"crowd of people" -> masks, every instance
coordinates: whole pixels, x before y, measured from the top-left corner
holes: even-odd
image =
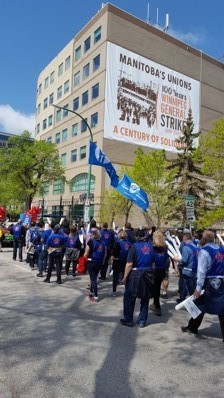
[[[215,233],[211,230],[205,230],[202,235],[201,240],[193,236],[189,230],[183,230],[183,234],[178,234],[174,231],[169,231],[165,228],[155,229],[143,228],[134,230],[128,221],[122,229],[110,230],[106,221],[101,227],[92,219],[87,229],[83,222],[70,226],[67,220],[55,225],[41,222],[33,223],[27,228],[19,221],[10,227],[13,238],[13,260],[16,261],[18,255],[19,261],[23,261],[24,248],[25,246],[26,260],[32,270],[38,269],[37,277],[42,278],[45,283],[50,283],[53,269],[56,271],[58,285],[62,283],[61,279],[63,266],[68,277],[70,271],[75,278],[77,272],[87,272],[90,279],[87,291],[90,302],[99,302],[98,291],[98,280],[104,281],[108,278],[109,272],[112,277],[112,297],[116,297],[118,284],[123,284],[125,288],[123,298],[123,318],[119,320],[122,325],[132,327],[134,323],[134,311],[137,297],[140,299],[140,309],[137,322],[140,328],[146,327],[149,309],[157,316],[162,316],[160,300],[168,298],[169,276],[169,268],[173,269],[173,275],[178,276],[178,294],[177,303],[181,303],[189,296],[193,295],[200,314],[190,319],[188,325],[181,328],[183,332],[197,334],[205,313],[218,315],[224,343],[224,246],[216,244]],[[149,299],[153,299],[153,303],[149,306]],[[79,268],[84,263],[84,271]]]

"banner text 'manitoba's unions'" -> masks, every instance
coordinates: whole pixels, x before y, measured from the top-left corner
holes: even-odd
[[[160,78],[165,81],[166,76],[165,71],[159,70],[161,69],[156,68],[136,59],[127,56],[120,53],[120,62],[144,72],[152,75],[153,76]],[[188,82],[169,73],[168,72],[167,79],[169,82],[189,90],[191,90],[191,82]]]

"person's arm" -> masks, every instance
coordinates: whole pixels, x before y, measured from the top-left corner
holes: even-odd
[[[125,268],[125,270],[123,280],[124,285],[126,285],[127,280],[128,276],[132,269],[134,264],[135,264],[136,250],[135,246],[131,246],[128,253],[127,262]]]
[[[85,251],[84,253],[84,257],[88,258],[93,249],[93,243],[91,239],[90,239],[86,245]]]
[[[198,262],[197,279],[197,283],[194,295],[197,299],[200,296],[202,288],[203,288],[205,280],[206,275],[208,270],[210,269],[212,261],[210,256],[209,253],[202,249],[201,249],[198,254]]]

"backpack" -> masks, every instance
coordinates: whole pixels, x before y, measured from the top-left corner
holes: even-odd
[[[35,229],[30,229],[30,243],[36,244],[38,240],[39,236],[39,228],[36,227]]]

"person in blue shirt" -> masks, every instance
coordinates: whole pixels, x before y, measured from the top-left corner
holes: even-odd
[[[61,229],[60,225],[56,225],[54,228],[53,232],[49,237],[47,241],[47,247],[48,251],[49,259],[48,269],[46,278],[44,280],[45,283],[50,283],[50,280],[54,263],[56,263],[56,268],[57,278],[56,282],[61,285],[61,262],[62,250],[65,246],[65,237],[60,233],[60,229]]]
[[[137,270],[137,274],[132,274],[137,277],[141,277],[144,272],[148,272],[152,271],[153,264],[154,260],[154,252],[152,244],[145,242],[146,238],[145,234],[143,230],[138,230],[136,236],[138,241],[132,245],[129,251],[126,264],[123,281],[125,285],[125,289],[123,301],[123,310],[124,318],[119,320],[121,324],[127,326],[134,326],[133,317],[136,300],[136,298],[131,290],[131,282],[132,272],[134,272],[133,268]],[[145,296],[146,297],[141,297],[140,306],[140,311],[138,317],[138,324],[141,328],[146,326],[148,314],[149,301],[149,297]]]
[[[214,232],[210,230],[205,230],[203,233],[202,238],[200,243],[201,249],[198,254],[198,260],[197,281],[196,288],[194,292],[194,296],[197,300],[194,302],[202,312],[196,319],[191,318],[186,326],[181,327],[182,331],[194,334],[197,334],[205,313],[218,315],[222,334],[223,341],[224,343],[224,247],[221,247],[214,242]],[[206,291],[202,296],[201,294],[202,288]]]
[[[107,253],[105,260],[100,272],[100,276],[99,278],[100,280],[104,280],[108,279],[106,277],[108,266],[109,261],[111,256],[111,252],[114,242],[114,232],[108,229],[108,224],[106,221],[103,225],[103,227],[100,231],[101,239],[105,244],[106,245]]]
[[[25,228],[22,224],[22,220],[20,218],[17,223],[13,225],[10,232],[12,233],[13,237],[13,260],[16,260],[17,255],[17,251],[19,251],[19,261],[21,262],[23,261],[22,252],[23,245],[25,245],[25,232],[26,234]]]
[[[191,233],[183,233],[183,243],[181,251],[182,258],[180,262],[179,267],[181,268],[181,272],[184,284],[184,288],[180,292],[180,302],[186,299],[187,293],[191,295],[195,292],[197,277],[197,271],[198,257],[199,249],[193,242]]]
[[[65,253],[66,260],[65,267],[65,272],[68,277],[69,274],[69,270],[71,263],[72,265],[72,275],[76,277],[76,269],[79,256],[82,245],[79,239],[79,235],[77,233],[77,229],[75,226],[70,228],[70,232],[68,236],[66,237],[65,238],[65,244],[66,248]]]
[[[122,279],[123,279],[125,267],[129,250],[131,246],[130,242],[127,240],[127,236],[126,232],[122,230],[123,231],[120,231],[118,235],[118,239],[114,244],[112,251],[113,261],[113,267],[112,265],[113,273],[113,290],[111,295],[114,297],[116,296],[116,291],[120,274],[122,274]]]
[[[45,225],[45,230],[41,232],[40,237],[40,248],[38,260],[38,269],[39,271],[36,276],[39,277],[43,277],[43,271],[45,271],[46,273],[47,267],[48,252],[47,249],[47,241],[49,237],[52,233],[53,232],[49,224],[47,222]]]

